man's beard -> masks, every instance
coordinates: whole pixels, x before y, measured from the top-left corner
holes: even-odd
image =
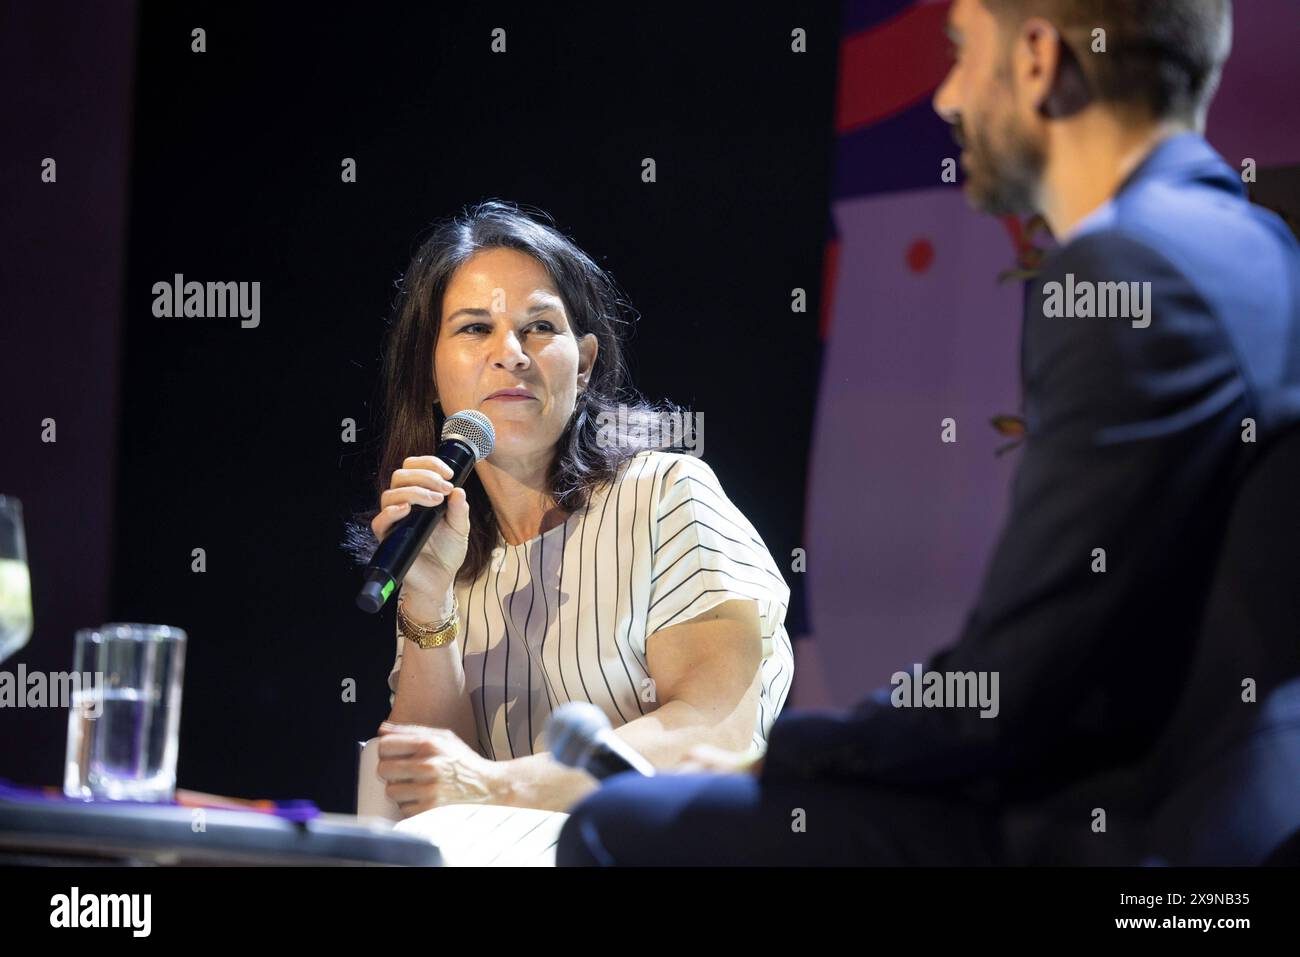
[[[1046,160],[1045,153],[1040,143],[1017,125],[1011,113],[1001,116],[996,130],[991,130],[989,121],[972,123],[967,127],[963,118],[960,128],[954,130],[957,139],[967,152],[965,191],[971,204],[979,210],[996,215],[1037,213],[1037,196]]]

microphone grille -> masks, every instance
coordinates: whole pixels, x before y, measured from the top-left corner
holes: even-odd
[[[446,418],[442,431],[441,439],[459,438],[471,446],[475,453],[476,461],[481,461],[491,454],[494,447],[495,435],[493,425],[486,415],[474,409],[467,409],[453,414]]]
[[[566,766],[579,767],[601,732],[610,728],[610,722],[604,713],[596,706],[586,702],[569,702],[555,709],[548,720],[544,735],[547,747],[553,759]]]

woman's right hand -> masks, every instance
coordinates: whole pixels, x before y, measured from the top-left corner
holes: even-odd
[[[403,588],[415,590],[430,598],[441,598],[454,583],[456,574],[466,558],[469,530],[469,508],[464,489],[452,487],[453,470],[437,456],[409,456],[393,474],[390,487],[381,494],[380,510],[371,523],[372,531],[381,542],[396,522],[406,517],[415,505],[431,507],[448,500],[443,519],[436,524],[419,555],[405,577]]]

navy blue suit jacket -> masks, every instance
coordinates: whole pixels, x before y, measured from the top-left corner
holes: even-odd
[[[790,711],[771,730],[764,780],[831,779],[941,790],[986,802],[1002,816],[1009,861],[1257,861],[1300,820],[1300,553],[1294,544],[1300,527],[1282,527],[1288,498],[1300,496],[1300,454],[1271,451],[1295,442],[1300,415],[1300,248],[1280,218],[1248,202],[1241,179],[1199,135],[1187,133],[1164,140],[1128,178],[1115,197],[1049,256],[1027,293],[1021,361],[1027,435],[1013,486],[1010,512],[959,640],[926,663],[939,672],[999,672],[1000,714],[982,719],[978,708],[896,708],[883,687],[846,714]],[[1048,315],[1048,292],[1115,282],[1149,284],[1148,320]],[[1243,491],[1265,463],[1282,476],[1257,480],[1268,500],[1242,507]],[[1225,568],[1226,540],[1232,539],[1235,568]]]

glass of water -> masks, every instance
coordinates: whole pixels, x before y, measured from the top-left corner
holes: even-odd
[[[0,495],[0,662],[4,661],[26,645],[32,632],[32,612],[29,574],[26,553],[21,504],[17,499]]]
[[[174,797],[186,633],[181,629],[164,625],[111,622],[96,629],[83,629],[76,632],[75,673],[80,676],[70,706],[64,787],[66,796],[84,799],[131,800],[169,802]]]

